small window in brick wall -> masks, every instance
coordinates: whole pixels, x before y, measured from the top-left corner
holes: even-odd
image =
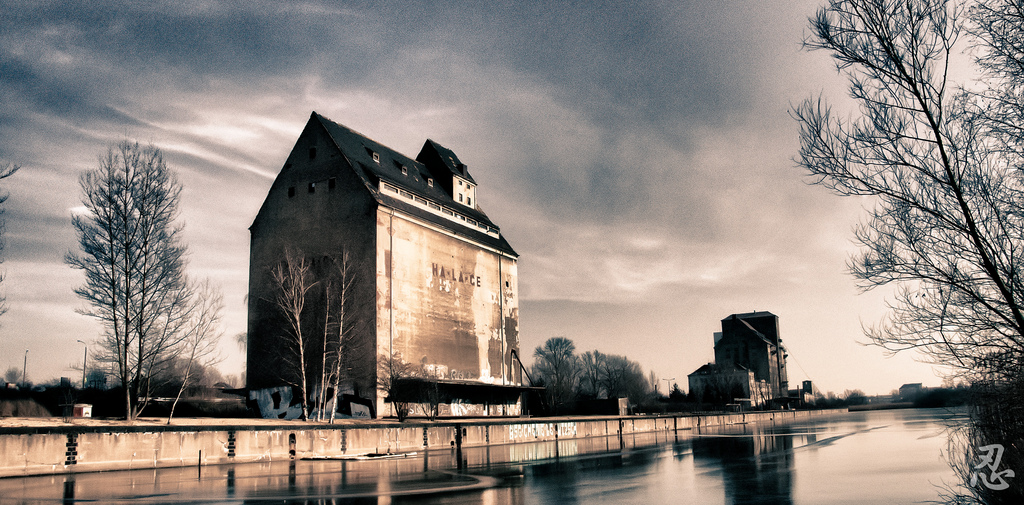
[[[312,160],[316,158],[317,151],[316,147],[312,147],[310,148],[309,149],[309,159]]]
[[[315,191],[315,184],[317,183],[309,183],[308,188],[308,192],[310,193],[314,193]]]
[[[336,185],[336,178],[333,177],[328,179],[328,189],[331,190],[335,189]]]
[[[294,186],[288,188],[288,197],[290,198],[295,196],[295,188]]]

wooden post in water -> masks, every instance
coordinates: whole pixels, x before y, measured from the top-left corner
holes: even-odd
[[[463,437],[463,429],[460,425],[456,425],[456,437],[455,435],[456,448],[457,468],[461,470],[463,467],[462,443]]]

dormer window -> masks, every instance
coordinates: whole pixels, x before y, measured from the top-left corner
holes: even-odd
[[[433,187],[434,183],[432,178],[428,178],[426,179],[428,187]]]
[[[380,162],[380,158],[379,153],[376,152],[372,152],[372,158],[374,162],[379,164]]]
[[[402,174],[406,176],[408,175],[408,170],[406,166],[402,166],[401,169]]]

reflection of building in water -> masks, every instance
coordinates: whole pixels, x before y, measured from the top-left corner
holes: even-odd
[[[721,466],[723,473],[723,483],[727,504],[758,503],[784,504],[792,503],[793,441],[791,437],[754,434],[747,436],[698,437],[691,441],[695,465]]]
[[[786,350],[779,335],[778,317],[770,312],[753,312],[731,315],[721,321],[722,331],[714,334],[715,363],[704,365],[689,376],[690,388],[697,395],[696,389],[706,393],[716,387],[723,388],[731,394],[742,392],[744,396],[735,396],[724,399],[729,403],[739,398],[746,399],[754,407],[787,397],[788,391],[788,380],[786,368]]]
[[[403,382],[404,401],[440,403],[440,415],[518,414],[521,376],[512,355],[519,347],[517,254],[480,206],[476,181],[454,152],[428,139],[414,160],[313,112],[297,140],[251,226],[247,385],[265,417],[296,417],[299,400],[291,386],[300,383],[294,350],[281,336],[288,334],[288,323],[274,301],[281,285],[270,274],[290,250],[309,263],[313,275],[300,321],[309,337],[305,351],[308,392],[313,395],[319,387],[324,354],[324,336],[338,331],[338,321],[344,321],[351,338],[344,350],[341,414],[372,416],[385,412],[384,396],[377,379],[397,361],[400,375],[410,373],[419,378]],[[327,281],[333,278],[335,310],[339,306],[342,269],[351,283],[345,295],[345,319],[328,316]],[[343,255],[348,259],[346,268],[340,268]]]
[[[756,381],[753,371],[732,363],[724,364],[709,363],[702,366],[688,376],[689,389],[698,401],[709,403],[731,403],[739,399],[750,399],[751,406],[759,406],[767,402],[769,393],[764,382]]]

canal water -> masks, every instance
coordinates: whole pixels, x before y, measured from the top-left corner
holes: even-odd
[[[655,433],[468,449],[457,455],[454,451],[435,451],[385,459],[353,460],[303,460],[154,470],[87,473],[75,475],[0,479],[0,503],[215,503],[222,504],[277,503],[310,504],[608,504],[617,503],[798,504],[828,504],[913,503],[937,500],[942,486],[956,482],[945,456],[949,426],[963,420],[959,413],[935,408],[845,413],[792,422],[737,425],[711,430]]]

